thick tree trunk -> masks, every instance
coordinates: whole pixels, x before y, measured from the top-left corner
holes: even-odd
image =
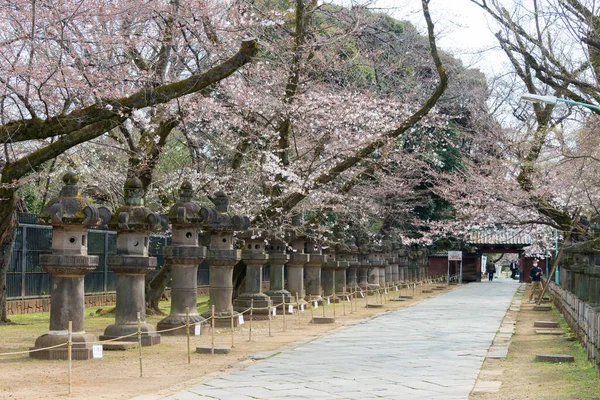
[[[17,225],[17,219],[16,206],[18,197],[16,189],[12,188],[0,188],[0,323],[8,323],[6,301],[7,303],[7,274],[10,263],[13,245],[16,237]]]
[[[164,314],[159,308],[158,304],[165,289],[171,280],[171,265],[167,263],[164,265],[150,282],[146,291],[146,304],[147,314]]]

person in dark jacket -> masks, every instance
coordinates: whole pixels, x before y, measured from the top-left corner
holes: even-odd
[[[518,270],[518,267],[515,261],[511,262],[510,267],[511,275],[511,279],[516,279],[516,274]]]
[[[488,277],[490,282],[493,281],[494,274],[496,273],[496,267],[494,263],[490,263],[487,268]]]
[[[535,294],[539,296],[542,291],[542,284],[541,280],[543,271],[538,265],[538,260],[534,260],[533,265],[530,271],[530,277],[532,282],[532,286],[530,295],[529,299],[529,303],[532,303],[532,298],[533,300]]]

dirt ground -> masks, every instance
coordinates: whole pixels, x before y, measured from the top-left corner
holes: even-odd
[[[194,352],[196,346],[211,345],[211,333],[191,337],[191,363],[188,365],[186,337],[162,336],[160,345],[142,348],[143,374],[141,378],[138,349],[123,351],[103,351],[103,358],[85,361],[73,361],[72,372],[72,398],[99,399],[126,399],[145,394],[158,394],[167,395],[209,379],[221,373],[244,367],[253,361],[248,358],[249,354],[276,349],[286,344],[303,339],[319,336],[352,320],[367,318],[376,314],[408,306],[416,302],[439,293],[420,293],[427,286],[417,287],[414,298],[403,302],[386,301],[383,308],[365,308],[365,299],[359,298],[354,305],[358,311],[351,312],[349,303],[335,305],[336,324],[316,325],[310,323],[311,313],[308,309],[304,312],[286,316],[284,332],[283,317],[279,314],[271,323],[272,336],[269,337],[268,321],[252,321],[252,342],[249,341],[249,321],[246,315],[244,324],[236,328],[233,336],[234,346],[228,355],[202,355]],[[0,356],[0,399],[51,399],[68,397],[68,363],[64,361],[46,361],[32,359],[25,355],[12,356]],[[36,338],[47,331],[49,314],[42,313],[11,317],[18,325],[0,326],[0,353],[26,350],[32,346]],[[90,308],[85,310],[93,315],[86,316],[86,332],[100,336],[107,325],[113,323],[114,316],[96,316]],[[218,327],[215,331],[215,344],[230,346],[232,341],[231,329]],[[413,290],[404,288],[398,292],[390,291],[389,298],[413,294]],[[333,316],[334,306],[329,304],[325,311],[327,316]],[[315,316],[323,316],[323,307],[313,310]],[[148,317],[147,322],[156,323],[161,317]],[[373,296],[369,296],[369,303],[375,303]]]
[[[577,341],[573,341],[568,327],[556,309],[549,311],[533,311],[533,304],[528,304],[527,300],[530,292],[530,284],[522,297],[522,304],[516,318],[516,332],[512,337],[507,359],[486,359],[482,367],[479,378],[480,380],[501,382],[500,390],[493,393],[472,393],[468,399],[475,400],[552,399],[600,399],[600,381],[597,369],[588,361],[585,353]],[[560,336],[535,334],[534,321],[558,321],[566,334]],[[575,363],[565,363],[557,364],[535,361],[535,354],[569,354],[575,357]]]

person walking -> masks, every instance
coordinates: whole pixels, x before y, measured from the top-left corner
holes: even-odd
[[[488,278],[490,282],[493,281],[494,274],[496,273],[496,267],[494,263],[490,263],[488,267],[487,268]]]
[[[512,261],[514,262],[511,262],[510,267],[511,275],[511,279],[516,279],[516,273],[518,269],[516,262]]]
[[[542,288],[542,284],[541,280],[543,271],[538,265],[538,260],[533,260],[533,266],[530,271],[530,277],[532,282],[532,286],[530,295],[529,299],[529,303],[532,303],[532,299],[534,298],[534,294],[541,295]]]

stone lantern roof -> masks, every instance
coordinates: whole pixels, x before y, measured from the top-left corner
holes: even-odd
[[[268,239],[269,245],[268,247],[270,252],[281,253],[285,253],[287,248],[287,242],[286,233],[282,231],[278,230],[274,230],[268,233]]]
[[[203,208],[201,212],[203,219],[204,217],[203,227],[209,231],[214,232],[230,232],[247,230],[250,225],[249,217],[240,215],[236,215],[228,213],[229,203],[229,198],[223,191],[217,191],[214,196],[208,196],[211,201],[215,205],[215,209]]]
[[[63,179],[64,185],[57,197],[50,200],[44,207],[38,217],[40,222],[54,226],[74,225],[93,226],[97,225],[101,222],[101,218],[99,209],[89,204],[86,198],[81,195],[78,185],[79,177],[74,171],[69,171],[63,175]]]
[[[125,204],[116,210],[112,218],[108,224],[109,228],[120,232],[127,231],[131,231],[146,232],[159,230],[161,227],[160,216],[144,206],[144,199],[145,191],[139,177],[128,178],[125,184],[124,190],[125,198]]]
[[[179,201],[174,204],[170,209],[168,215],[169,223],[177,225],[200,225],[204,220],[204,215],[208,214],[207,210],[201,213],[202,209],[199,205],[191,201],[194,193],[192,185],[189,181],[185,180],[181,185],[178,192],[179,196]]]

